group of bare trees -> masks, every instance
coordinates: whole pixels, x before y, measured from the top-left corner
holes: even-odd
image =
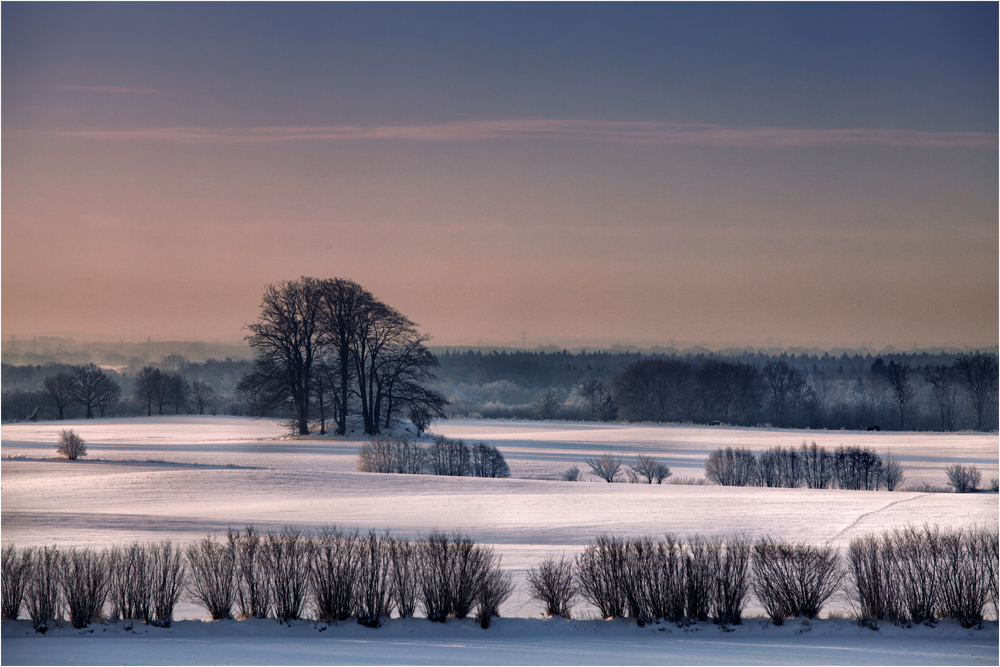
[[[200,380],[191,383],[178,373],[168,373],[152,366],[145,366],[135,376],[135,399],[146,407],[147,416],[152,415],[153,406],[156,406],[158,415],[162,415],[172,407],[174,414],[180,414],[189,400],[193,401],[199,414],[204,414],[215,393],[212,387]]]
[[[622,471],[629,482],[636,483],[644,482],[651,485],[654,481],[659,485],[672,475],[670,468],[653,457],[649,455],[638,454],[634,463],[623,466],[623,458],[609,452],[605,452],[598,457],[585,459],[593,474],[609,483],[620,481]],[[579,476],[578,468],[576,474],[566,481],[576,481]]]
[[[904,478],[901,465],[890,454],[883,458],[870,449],[853,446],[839,448],[831,453],[814,442],[811,447],[803,443],[800,449],[778,447],[756,454],[745,448],[721,448],[711,453],[705,461],[705,475],[709,481],[725,486],[756,486],[794,488],[802,486],[813,489],[836,488],[854,490],[877,490],[882,487],[891,492],[900,486]]]
[[[513,591],[511,575],[500,568],[500,561],[491,548],[478,545],[464,535],[435,532],[421,540],[405,540],[372,531],[365,533],[327,528],[312,535],[290,528],[264,534],[249,526],[244,531],[232,530],[221,540],[210,536],[183,549],[168,542],[153,544],[134,543],[108,550],[40,548],[19,549],[10,544],[3,547],[2,618],[16,619],[24,607],[37,631],[44,632],[50,623],[66,615],[77,629],[110,617],[170,627],[174,606],[183,596],[206,609],[213,620],[235,617],[273,617],[285,622],[302,618],[310,607],[316,620],[326,622],[356,618],[360,624],[375,628],[395,610],[399,617],[411,617],[419,607],[428,619],[436,621],[473,615],[485,629],[499,614],[499,607]]]
[[[335,433],[346,434],[349,414],[360,414],[365,434],[376,435],[400,416],[407,416],[422,430],[432,417],[443,416],[444,397],[426,387],[438,360],[424,347],[428,337],[418,334],[413,322],[352,281],[338,278],[323,280],[307,277],[266,286],[259,319],[247,327],[251,333],[245,338],[256,354],[254,371],[241,380],[238,391],[263,414],[285,403],[294,409],[296,432],[308,435],[310,418],[317,411],[322,433],[329,417],[336,424]]]
[[[361,445],[357,459],[357,469],[363,472],[407,474],[430,474],[448,476],[467,476],[497,478],[510,477],[510,470],[502,454],[496,447],[483,442],[468,444],[461,440],[454,440],[436,436],[431,444],[425,446],[411,440],[405,435],[390,436],[380,435]]]
[[[65,409],[72,404],[77,404],[85,408],[85,417],[90,419],[95,417],[95,409],[101,417],[105,416],[106,411],[118,401],[121,395],[121,390],[117,381],[109,374],[94,363],[74,366],[70,372],[63,372],[45,379],[43,385],[43,394],[46,401],[55,411],[59,420],[64,419]]]

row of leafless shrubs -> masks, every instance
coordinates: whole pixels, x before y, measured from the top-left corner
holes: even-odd
[[[263,534],[250,527],[242,531],[230,530],[223,540],[208,537],[182,550],[169,544],[134,544],[103,551],[73,549],[61,552],[55,548],[19,549],[9,544],[3,548],[3,619],[15,619],[24,606],[37,631],[44,632],[50,623],[66,614],[75,628],[109,618],[136,619],[152,625],[170,626],[174,606],[185,591],[188,599],[204,607],[214,620],[234,617],[272,617],[285,622],[302,618],[311,604],[315,620],[326,622],[354,618],[368,627],[376,627],[395,610],[399,617],[411,617],[419,606],[428,619],[436,621],[473,615],[486,629],[514,588],[510,575],[499,568],[500,560],[490,548],[479,546],[467,537],[434,532],[424,540],[411,541],[373,532],[343,531],[330,527],[310,536],[292,528]]]
[[[670,468],[653,457],[648,455],[637,454],[635,463],[623,466],[623,459],[611,453],[604,453],[600,456],[592,459],[588,458],[584,460],[590,467],[593,474],[609,483],[620,481],[622,472],[629,482],[634,483],[660,484],[672,475]],[[579,470],[574,467],[565,473],[562,477],[568,481],[577,481],[579,477]],[[568,478],[574,469],[576,472],[572,479]]]
[[[926,527],[920,529],[911,527],[857,538],[851,541],[848,552],[849,585],[859,619],[866,624],[876,626],[879,620],[899,625],[922,624],[932,625],[941,617],[951,617],[965,627],[980,626],[990,605],[995,617],[998,612],[998,529],[944,530]]]
[[[377,436],[360,447],[356,468],[364,472],[411,474],[430,474],[450,476],[469,476],[499,478],[510,477],[510,470],[503,456],[496,447],[482,442],[469,445],[461,440],[453,440],[438,436],[426,447],[403,436]]]
[[[901,465],[889,455],[883,458],[869,448],[841,447],[831,453],[814,442],[810,447],[803,443],[799,449],[776,447],[756,455],[747,448],[724,448],[711,453],[705,461],[705,477],[716,484],[727,486],[754,486],[794,488],[802,486],[813,489],[837,488],[855,490],[876,490],[881,487],[893,492],[902,482],[904,477]]]
[[[546,606],[547,613],[568,616],[577,594],[595,607],[604,618],[632,617],[640,624],[661,620],[682,624],[710,619],[719,624],[739,624],[752,589],[775,625],[781,624],[785,618],[796,616],[814,617],[837,588],[841,578],[836,552],[831,549],[784,543],[764,539],[753,542],[744,537],[681,540],[672,534],[658,541],[647,538],[625,539],[608,536],[601,536],[575,559],[575,570],[569,561],[550,558],[528,574],[529,593]]]
[[[109,618],[140,619],[149,624],[167,627],[172,623],[173,609],[180,597],[185,576],[185,564],[180,550],[167,542],[157,544],[138,544],[106,550],[80,549],[60,550],[54,547],[18,549],[12,545],[4,545],[2,553],[2,618],[16,619],[23,606],[37,631],[45,632],[53,621],[66,615],[73,627],[78,628]]]

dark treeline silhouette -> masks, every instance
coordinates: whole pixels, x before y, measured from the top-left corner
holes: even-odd
[[[446,351],[439,352],[438,380],[431,386],[449,398],[449,417],[594,420],[642,422],[719,423],[748,426],[768,425],[795,428],[918,430],[992,430],[997,428],[997,356],[994,351],[961,354],[943,353],[824,355],[709,354],[681,355],[600,352]]]

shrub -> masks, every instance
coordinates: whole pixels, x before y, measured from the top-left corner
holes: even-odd
[[[462,440],[450,440],[438,435],[429,449],[428,456],[430,468],[433,474],[451,476],[467,476],[470,465],[470,454],[468,446]]]
[[[580,481],[580,469],[576,466],[572,466],[561,474],[561,480],[566,481],[573,482]]]
[[[944,565],[941,586],[941,614],[955,619],[964,627],[981,626],[989,594],[989,566],[987,562],[987,554],[981,551],[975,534],[959,530],[942,534],[941,541]]]
[[[513,591],[514,587],[511,574],[500,569],[500,559],[494,556],[491,551],[486,553],[486,557],[478,588],[479,587],[476,610],[476,618],[482,629],[487,629],[490,625],[493,618],[499,617],[499,607],[510,595]]]
[[[324,622],[348,619],[355,611],[355,591],[358,579],[360,541],[357,533],[344,533],[332,527],[322,529],[313,541],[313,557],[310,562],[310,581],[317,620]]]
[[[410,540],[390,538],[389,544],[390,570],[389,575],[392,581],[392,596],[399,618],[405,618],[411,617],[415,611],[420,590],[419,552],[416,545]]]
[[[471,461],[470,470],[472,475],[477,477],[500,478],[510,478],[510,469],[503,456],[495,446],[481,442],[471,446]]]
[[[834,475],[839,488],[851,490],[877,490],[883,481],[883,466],[881,458],[871,449],[853,446],[839,448],[834,455]]]
[[[451,539],[450,595],[452,604],[451,611],[456,618],[462,619],[470,614],[479,599],[484,575],[488,568],[492,558],[492,550],[476,546],[474,542],[466,536],[456,533]]]
[[[848,593],[855,607],[858,620],[865,625],[876,626],[876,622],[884,619],[897,624],[902,616],[898,606],[893,569],[894,556],[891,542],[885,534],[881,537],[872,534],[852,539],[848,549],[848,572],[849,582]]]
[[[265,559],[265,550],[260,536],[252,526],[247,526],[243,532],[232,530],[228,531],[227,540],[232,546],[235,558],[236,590],[236,599],[241,617],[267,618],[271,602],[271,593],[268,580]]]
[[[883,461],[883,482],[887,491],[893,492],[903,482],[905,478],[901,464],[888,453]]]
[[[955,464],[945,469],[948,479],[948,484],[953,487],[954,491],[958,493],[964,493],[975,492],[981,482],[982,476],[979,470],[973,465],[965,466],[961,464]]]
[[[763,537],[753,545],[753,586],[755,594],[774,625],[781,625],[786,617],[804,616],[812,619],[818,615],[823,605],[838,588],[842,579],[837,553],[832,547],[813,547],[803,544],[789,544]]]
[[[72,430],[64,430],[60,432],[59,441],[55,449],[59,455],[69,460],[75,460],[81,456],[86,456],[87,452],[86,445],[83,439]]]
[[[571,618],[571,611],[577,595],[577,591],[573,578],[573,561],[562,557],[558,560],[551,556],[547,556],[539,565],[537,570],[533,568],[528,570],[527,575],[528,590],[530,597],[545,605],[545,614],[550,617],[557,615],[567,619]]]
[[[623,540],[612,536],[602,535],[597,538],[594,544],[588,545],[576,558],[576,578],[581,596],[599,610],[601,617],[606,619],[625,616],[627,605],[624,586],[626,569],[627,545]]]
[[[617,457],[610,453],[605,453],[595,459],[584,459],[591,469],[593,474],[609,483],[613,482],[621,469],[622,461],[620,457]]]
[[[657,461],[654,457],[640,454],[636,459],[636,463],[630,467],[633,473],[646,479],[646,483],[650,484],[655,480],[657,484],[660,484],[671,475],[669,467]]]
[[[169,540],[149,546],[149,562],[151,587],[150,592],[150,603],[152,616],[147,622],[155,626],[170,627],[174,608],[184,588],[186,571],[180,547],[174,547]]]
[[[743,448],[737,449],[729,448],[716,450],[707,457],[705,464],[705,476],[710,481],[723,486],[746,486],[756,483],[757,475],[757,464],[756,459],[750,450]]]
[[[684,574],[686,601],[686,615],[688,619],[703,621],[707,620],[711,611],[714,586],[712,562],[713,558],[709,542],[699,537],[692,537],[687,540],[684,564]]]
[[[186,551],[189,571],[188,591],[191,600],[205,608],[213,620],[232,618],[232,611],[236,596],[236,554],[235,541],[229,540],[224,543],[216,542],[212,537],[207,537],[201,542],[189,545]]]
[[[480,547],[466,536],[456,532],[453,536],[435,531],[420,543],[420,568],[421,602],[428,620],[442,622],[450,615],[459,618],[465,618],[479,602],[486,575],[493,563],[493,550]]]
[[[141,619],[146,623],[152,618],[151,599],[152,579],[152,571],[149,548],[136,542],[126,547],[114,547],[109,554],[111,613],[113,617],[124,619]]]
[[[2,619],[7,620],[17,619],[24,602],[32,571],[33,550],[29,548],[17,549],[13,544],[3,545],[2,552],[2,606]]]
[[[275,617],[284,622],[300,619],[305,604],[310,572],[310,559],[311,541],[294,528],[286,528],[281,531],[268,533],[265,540],[264,561]]]
[[[109,564],[107,554],[86,549],[82,550],[73,549],[61,554],[61,574],[60,579],[62,594],[65,601],[71,623],[74,628],[83,628],[91,623],[103,620],[104,606],[109,594],[110,587]]]
[[[809,448],[804,442],[801,447],[799,456],[802,463],[803,478],[808,488],[813,489],[824,489],[828,487],[833,479],[834,471],[833,461],[826,449],[818,446],[814,441]]]
[[[360,624],[373,628],[380,626],[382,618],[390,615],[392,608],[392,580],[390,572],[389,538],[370,531],[367,537],[359,540],[357,553],[358,557],[356,607],[356,615]]]
[[[452,555],[451,542],[445,533],[434,532],[420,543],[420,566],[421,602],[426,618],[431,621],[444,622],[452,610],[451,573],[453,556]]]
[[[915,623],[933,624],[936,617],[937,603],[944,563],[940,531],[926,527],[921,530],[911,527],[894,530],[892,534],[884,536],[886,555],[891,559],[889,591],[894,591],[899,599],[896,611],[897,623],[906,620]]]
[[[710,553],[715,580],[715,584],[712,599],[712,617],[717,624],[740,624],[750,586],[750,566],[751,544],[744,536],[733,536],[724,542],[715,541],[710,544]]]
[[[61,614],[60,605],[60,552],[54,547],[43,547],[35,552],[28,582],[25,599],[27,611],[32,621],[32,625],[36,632],[43,633],[47,631],[50,622],[54,622]]]

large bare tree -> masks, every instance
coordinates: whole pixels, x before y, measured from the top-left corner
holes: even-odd
[[[319,325],[319,315],[323,292],[321,282],[313,278],[303,277],[294,281],[288,281],[266,286],[258,320],[246,326],[250,333],[246,339],[251,348],[255,350],[259,361],[265,361],[280,372],[278,380],[294,406],[298,433],[303,436],[309,433],[309,409],[312,392],[312,378],[313,364],[325,341],[324,331]]]
[[[93,411],[95,407],[105,406],[117,399],[120,392],[119,385],[94,363],[76,366],[73,370],[73,395],[75,400],[86,408],[86,418],[90,419],[94,417]],[[103,414],[104,408],[100,410]]]
[[[986,411],[989,406],[996,404],[998,388],[998,361],[996,355],[977,352],[971,355],[961,355],[954,361],[954,366],[959,378],[969,395],[976,414],[976,430],[983,431],[986,427]]]
[[[361,319],[375,301],[374,297],[361,286],[350,280],[337,278],[323,281],[319,318],[325,334],[331,360],[326,362],[327,371],[335,369],[336,375],[327,376],[339,405],[334,411],[337,427],[335,432],[339,435],[346,434],[351,386],[355,373],[355,366],[352,355]]]
[[[49,403],[57,410],[57,418],[63,421],[65,408],[69,406],[75,400],[74,395],[74,377],[67,373],[60,373],[56,375],[48,377],[44,380],[43,387],[43,393],[46,400]]]
[[[889,383],[899,411],[899,430],[906,430],[906,408],[913,398],[914,392],[910,381],[911,369],[908,364],[891,361],[887,367],[885,376]]]

